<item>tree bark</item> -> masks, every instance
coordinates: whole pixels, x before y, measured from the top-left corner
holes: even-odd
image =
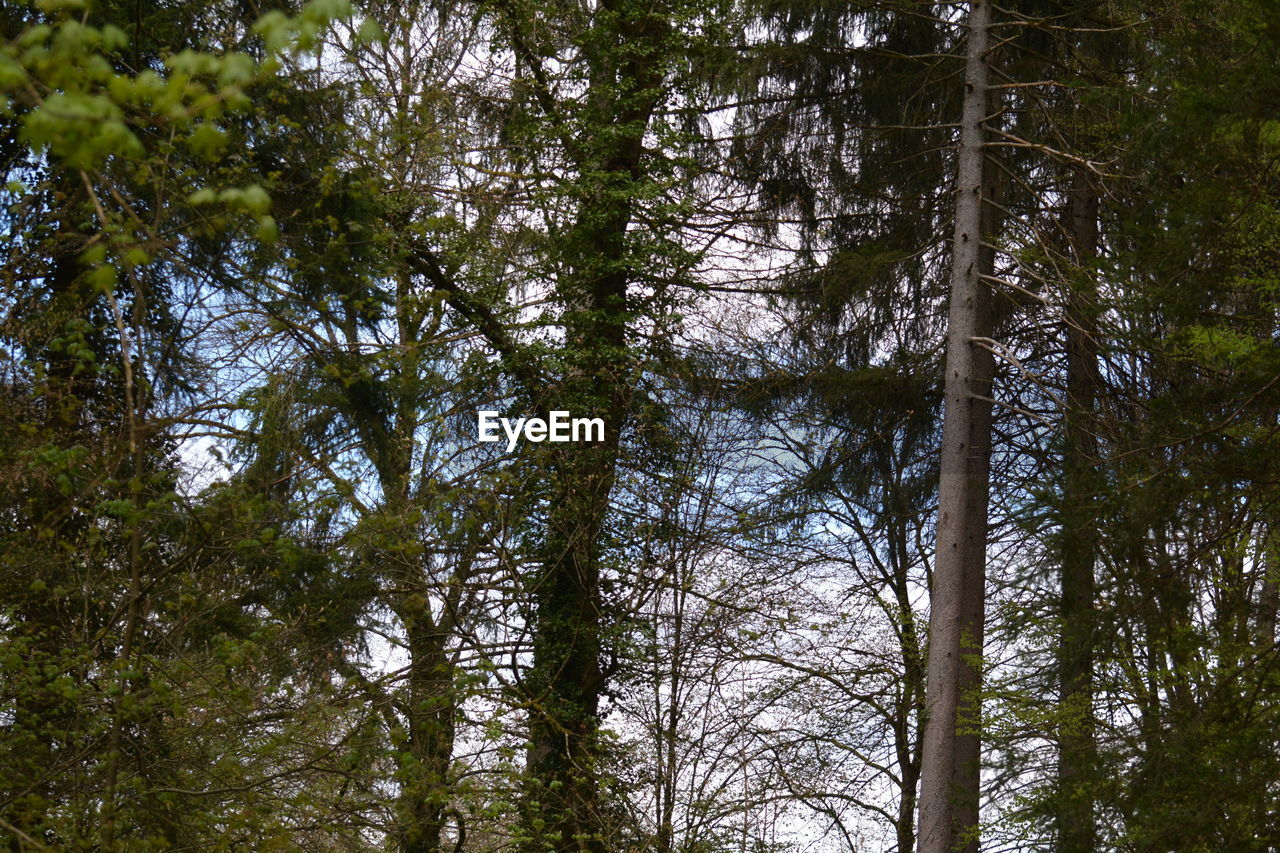
[[[992,254],[983,251],[984,197],[988,182],[984,146],[984,123],[989,107],[989,49],[992,8],[986,0],[972,0],[969,11],[965,91],[957,163],[955,226],[952,262],[936,548],[930,616],[925,728],[923,733],[918,853],[951,853],[958,848],[976,846],[980,738],[977,725],[984,614],[988,484],[990,457],[991,388],[995,366],[989,352],[974,341],[991,335],[990,292],[982,276],[991,274]]]
[[[626,340],[629,319],[628,286],[635,274],[627,237],[643,172],[644,139],[665,79],[664,40],[669,28],[661,5],[602,2],[582,43],[589,70],[589,85],[576,135],[566,142],[582,191],[574,226],[561,238],[559,250],[565,272],[555,286],[564,307],[565,369],[559,383],[547,389],[532,389],[541,409],[567,410],[577,417],[603,417],[606,437],[601,443],[567,444],[548,451],[549,503],[538,572],[533,581],[533,667],[525,678],[529,715],[529,744],[524,796],[524,849],[532,853],[602,853],[609,849],[609,824],[600,801],[599,697],[605,678],[600,661],[606,643],[601,590],[604,530],[618,462],[620,439],[636,378]],[[556,122],[558,108],[545,90],[547,117]],[[527,52],[522,58],[537,69],[538,58]]]
[[[438,853],[442,848],[444,830],[456,788],[450,774],[461,696],[455,684],[456,662],[449,645],[457,630],[452,614],[457,610],[455,596],[468,573],[466,558],[461,558],[446,583],[432,576],[430,561],[418,555],[413,542],[421,510],[414,495],[414,445],[422,399],[415,381],[422,368],[422,352],[411,344],[431,337],[429,318],[412,304],[412,278],[406,270],[397,277],[396,308],[397,337],[403,346],[398,363],[398,381],[380,388],[351,361],[343,364],[347,372],[360,378],[343,384],[348,420],[376,473],[383,501],[378,511],[386,532],[372,541],[365,557],[377,571],[387,571],[389,583],[382,599],[403,625],[409,664],[399,696],[383,695],[388,733],[393,742],[399,782],[392,835],[399,853]],[[356,312],[347,305],[344,329],[351,352],[359,351]],[[384,396],[392,401],[385,412],[378,402]]]
[[[406,780],[399,802],[399,850],[403,853],[438,853],[442,848],[442,838],[453,788],[449,775],[455,736],[455,718],[457,714],[457,694],[454,683],[454,669],[446,644],[448,633],[435,629],[430,618],[425,618],[409,627],[409,644],[411,667],[408,677],[407,748],[413,759],[413,771]],[[409,768],[403,760],[399,765],[402,772]]]
[[[1093,431],[1093,417],[1099,385],[1096,316],[1096,289],[1090,268],[1098,251],[1098,195],[1086,170],[1078,165],[1073,172],[1069,203],[1070,250],[1081,277],[1069,296],[1066,316],[1067,362],[1067,407],[1065,415],[1064,483],[1061,552],[1061,642],[1059,658],[1061,721],[1059,728],[1058,759],[1059,807],[1057,817],[1058,850],[1062,853],[1091,853],[1097,848],[1091,789],[1096,757],[1095,725],[1093,720],[1094,614],[1095,563],[1098,541],[1095,512],[1097,444]]]

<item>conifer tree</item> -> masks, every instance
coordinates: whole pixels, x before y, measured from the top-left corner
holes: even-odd
[[[979,756],[976,747],[980,710],[981,659],[984,637],[988,477],[991,446],[991,399],[995,360],[980,344],[992,336],[988,279],[992,274],[989,225],[990,183],[987,163],[985,123],[989,115],[992,6],[984,0],[970,2],[967,21],[965,87],[956,166],[955,232],[952,247],[946,360],[944,364],[944,406],[936,548],[931,601],[925,721],[922,744],[919,839],[919,853],[939,853],[976,845]]]

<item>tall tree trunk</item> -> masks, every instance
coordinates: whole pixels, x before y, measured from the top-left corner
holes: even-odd
[[[365,558],[389,574],[390,583],[383,601],[402,623],[409,660],[403,690],[398,697],[380,696],[377,701],[385,701],[388,733],[396,745],[398,786],[392,835],[399,853],[439,853],[455,787],[450,775],[460,694],[455,684],[456,664],[448,644],[456,630],[450,606],[468,569],[461,563],[446,585],[432,577],[430,562],[419,554],[414,539],[421,512],[414,495],[414,445],[422,401],[419,383],[423,354],[413,344],[432,337],[431,319],[413,304],[411,278],[406,270],[397,277],[396,306],[397,337],[401,343],[395,379],[379,389],[355,361],[343,364],[346,372],[359,378],[343,383],[348,419],[376,473],[383,503],[378,510],[385,533],[374,539]],[[348,304],[344,328],[350,352],[359,352],[357,317]],[[389,412],[381,410],[378,401],[385,391],[393,402]]]
[[[972,410],[969,427],[970,475],[980,481],[981,497],[969,503],[967,528],[975,531],[966,541],[964,600],[962,617],[959,695],[956,725],[956,760],[954,779],[956,802],[954,820],[964,853],[978,853],[979,843],[982,659],[985,634],[985,580],[989,461],[991,448],[992,404],[979,400]],[[994,203],[998,197],[999,170],[987,167],[989,157],[984,162],[980,231],[985,241],[978,251],[979,273],[986,277],[994,272],[995,251],[987,239],[999,230],[1000,210]],[[994,354],[987,347],[979,346],[972,353],[974,376],[974,393],[991,399],[995,364]],[[989,285],[980,282],[975,305],[975,327],[981,330],[978,337],[989,337],[993,327]],[[999,108],[998,92],[991,88],[988,92],[986,116],[995,115]]]
[[[925,728],[923,733],[918,853],[945,853],[976,844],[979,783],[977,712],[983,630],[992,379],[995,365],[987,350],[974,340],[991,336],[990,293],[984,275],[991,275],[992,254],[983,251],[984,193],[988,186],[983,123],[989,108],[989,49],[992,8],[987,0],[970,2],[964,100],[957,163],[955,222],[944,390],[945,397],[940,471],[936,550],[931,605]]]
[[[1070,191],[1068,227],[1071,253],[1080,275],[1070,294],[1066,313],[1067,371],[1061,559],[1061,639],[1059,666],[1062,721],[1059,728],[1058,759],[1059,810],[1056,818],[1059,853],[1091,853],[1097,848],[1091,791],[1096,757],[1095,727],[1093,722],[1094,612],[1095,565],[1098,542],[1095,513],[1097,442],[1092,430],[1099,383],[1096,317],[1096,287],[1090,270],[1098,250],[1098,195],[1088,172],[1081,166],[1074,167]]]
[[[609,848],[609,823],[600,802],[599,696],[604,680],[600,660],[605,641],[602,619],[602,536],[617,468],[621,433],[636,378],[627,347],[628,287],[635,273],[626,240],[643,174],[644,137],[661,94],[665,72],[665,38],[669,28],[663,3],[601,2],[582,41],[590,76],[580,120],[566,146],[577,171],[581,196],[574,226],[559,240],[565,274],[557,283],[557,294],[565,306],[565,370],[558,386],[534,391],[542,409],[569,410],[574,417],[604,418],[604,442],[560,445],[549,451],[549,504],[539,572],[533,580],[533,666],[527,677],[530,738],[524,802],[525,850],[602,853]],[[535,68],[539,59],[528,52],[522,58]],[[548,113],[558,110],[546,91]]]
[[[604,828],[598,803],[598,704],[603,680],[600,662],[602,649],[601,534],[615,477],[621,424],[626,412],[629,390],[623,379],[630,373],[624,361],[626,276],[612,270],[586,280],[577,309],[585,319],[569,323],[572,369],[561,388],[543,398],[557,400],[545,408],[570,411],[575,417],[604,418],[605,442],[567,446],[551,451],[549,508],[539,570],[531,589],[534,600],[533,668],[528,675],[530,740],[525,803],[531,850],[605,851]],[[628,217],[613,218],[610,229],[599,234],[602,259],[578,268],[616,267]]]
[[[602,650],[601,535],[615,478],[621,423],[626,413],[631,387],[623,380],[631,373],[623,358],[626,276],[611,272],[590,283],[587,314],[594,319],[571,336],[576,375],[569,377],[550,408],[571,411],[575,417],[602,417],[605,422],[605,442],[574,445],[552,451],[549,506],[539,572],[532,586],[535,608],[533,649],[534,665],[526,680],[531,691],[529,712],[530,740],[526,801],[532,849],[564,851],[605,851],[604,828],[598,802],[598,707],[603,678],[600,663]],[[600,244],[607,262],[620,259],[625,219]]]

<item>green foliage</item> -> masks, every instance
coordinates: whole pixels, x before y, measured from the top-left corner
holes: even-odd
[[[901,2],[620,2],[196,3],[39,1],[0,6],[0,228],[0,831],[15,849],[243,849],[536,851],[788,849],[788,829],[818,827],[831,849],[856,849],[882,834],[912,847],[941,394],[939,388],[960,29],[936,8]],[[1269,3],[1198,0],[1083,8],[1038,1],[1004,9],[992,156],[999,162],[997,455],[986,717],[993,844],[1047,849],[1066,803],[1086,803],[1109,850],[1254,850],[1275,842],[1276,724],[1275,550],[1280,287],[1279,36]],[[1097,538],[1089,694],[1060,695],[1058,651],[1072,636],[1058,596],[1068,517],[1084,505]],[[597,446],[475,444],[475,410],[604,417],[609,435]],[[1098,402],[1078,412],[1065,385],[1064,325],[1084,319],[1098,347]],[[1097,257],[1068,246],[1068,204],[1082,174],[1100,202]],[[1054,778],[1057,743],[1096,731],[1098,760],[1072,785]],[[1085,477],[1070,473],[1071,422],[1095,438]]]

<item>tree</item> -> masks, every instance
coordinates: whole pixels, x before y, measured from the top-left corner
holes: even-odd
[[[609,548],[606,530],[624,437],[631,422],[641,362],[633,343],[641,320],[663,328],[671,242],[646,238],[638,225],[660,234],[669,215],[646,201],[661,193],[667,163],[647,152],[645,138],[671,132],[659,123],[660,108],[670,96],[677,53],[687,38],[677,23],[694,11],[677,4],[649,4],[620,0],[590,10],[558,6],[543,12],[547,25],[521,4],[502,4],[500,23],[538,119],[513,128],[516,140],[536,151],[553,145],[554,155],[537,157],[563,176],[549,207],[554,229],[545,260],[555,272],[549,282],[563,344],[542,360],[536,388],[525,382],[525,397],[537,411],[568,411],[579,417],[601,417],[606,427],[603,443],[550,449],[539,457],[540,475],[546,478],[544,511],[534,557],[537,565],[528,586],[533,667],[521,677],[530,731],[522,821],[527,850],[602,850],[612,843],[608,807],[601,799],[600,695],[607,679],[601,663],[608,646],[612,607],[605,598]],[[558,41],[577,56],[563,79],[551,75],[546,67]]]
[[[948,323],[936,550],[931,597],[925,724],[921,757],[919,853],[944,853],[959,846],[976,849],[981,671],[985,615],[985,574],[992,387],[995,360],[983,343],[991,339],[990,295],[986,281],[993,273],[993,252],[984,246],[991,232],[989,214],[990,195],[984,124],[991,108],[989,59],[992,7],[984,0],[975,0],[969,6],[964,103],[957,156],[955,230],[951,260],[950,311]]]
[[[174,412],[202,381],[184,321],[197,309],[175,232],[188,227],[210,198],[221,207],[225,230],[267,225],[260,188],[219,185],[206,166],[224,140],[222,121],[247,105],[244,89],[270,75],[270,62],[206,40],[205,20],[145,4],[81,15],[59,3],[5,8],[10,39],[2,50],[7,227],[4,341],[6,420],[4,476],[15,488],[5,503],[5,708],[3,819],[12,849],[93,845],[106,849],[236,835],[279,836],[290,816],[271,817],[261,804],[281,796],[285,784],[325,761],[325,752],[290,751],[263,731],[273,714],[268,695],[306,719],[309,703],[295,702],[278,681],[290,642],[284,630],[272,641],[269,623],[230,578],[226,555],[248,550],[223,536],[274,536],[238,508],[192,505],[184,494]],[[322,23],[327,13],[312,9],[285,29]],[[227,29],[243,40],[257,37],[237,19]],[[224,790],[242,791],[238,806],[225,807]],[[208,522],[221,514],[224,527],[211,536]],[[273,664],[257,667],[266,647]]]
[[[966,848],[1252,851],[1277,844],[1277,412],[1277,31],[1265,1],[1170,0],[1154,9],[1133,4],[864,2],[423,0],[362,3],[360,19],[343,3],[40,2],[0,7],[0,225],[0,742],[0,832],[13,850],[226,847],[425,851],[745,851]],[[562,411],[607,423],[603,442],[487,444],[475,434],[477,409],[527,416]]]

